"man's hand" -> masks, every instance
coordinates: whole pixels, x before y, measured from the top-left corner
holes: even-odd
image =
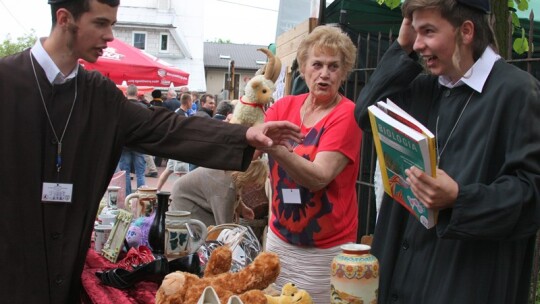
[[[298,126],[287,121],[272,121],[253,126],[248,129],[246,134],[246,138],[249,144],[254,147],[262,150],[277,145],[283,145],[290,151],[292,151],[292,143],[299,143],[302,141],[303,137]]]
[[[397,41],[407,54],[409,54],[413,51],[413,47],[416,39],[417,34],[412,25],[412,21],[408,18],[404,18],[401,25],[398,38],[397,37]]]
[[[441,169],[437,169],[436,174],[436,178],[431,177],[421,170],[415,167],[405,170],[407,177],[407,182],[409,183],[414,194],[428,209],[444,209],[453,207],[455,201],[458,195],[459,187],[455,181]]]

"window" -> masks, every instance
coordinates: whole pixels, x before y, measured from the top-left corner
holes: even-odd
[[[144,33],[135,33],[137,32],[133,33],[133,46],[139,49],[144,50],[145,50],[146,42],[146,34]]]
[[[163,52],[167,52],[168,50],[168,34],[161,34],[160,37],[160,51]]]

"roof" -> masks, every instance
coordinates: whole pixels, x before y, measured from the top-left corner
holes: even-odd
[[[267,59],[265,54],[256,50],[259,48],[265,48],[268,46],[259,45],[237,44],[209,42],[204,42],[204,63],[206,68],[228,68],[229,60],[234,60],[236,70],[237,69],[241,69],[258,70],[262,65],[266,63]]]

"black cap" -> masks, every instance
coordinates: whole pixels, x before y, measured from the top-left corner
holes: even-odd
[[[71,0],[48,0],[48,4],[57,4],[67,2]]]
[[[490,13],[490,4],[489,0],[455,0],[459,3],[463,5],[467,6],[480,10],[485,13]]]

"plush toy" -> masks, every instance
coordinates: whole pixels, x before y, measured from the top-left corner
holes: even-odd
[[[268,62],[265,67],[263,74],[255,76],[249,80],[245,87],[245,94],[240,98],[236,104],[233,112],[233,116],[230,122],[243,125],[250,126],[264,122],[264,106],[273,101],[272,95],[275,90],[275,83],[281,71],[281,63],[279,58],[275,57],[271,51],[267,49],[262,48],[258,50],[264,53],[268,56]]]
[[[273,296],[265,295],[267,299],[267,304],[313,304],[313,301],[311,297],[308,292],[302,289],[298,289],[293,283],[288,283],[283,286],[282,291],[280,296]]]
[[[287,283],[282,287],[282,291],[281,294],[283,296],[291,296],[295,293],[298,292],[298,289],[294,283],[289,283],[291,282]]]
[[[275,281],[280,271],[279,259],[277,255],[272,253],[263,252],[258,255],[251,264],[236,273],[226,271],[225,263],[222,263],[221,259],[229,259],[232,254],[230,249],[226,246],[222,246],[212,252],[203,278],[200,278],[195,275],[184,272],[175,272],[167,275],[164,279],[156,295],[156,304],[170,304],[175,303],[196,304],[204,290],[207,286],[211,286],[216,292],[222,304],[225,304],[232,295],[238,295],[244,304],[265,304],[267,300],[262,290]],[[227,251],[230,253],[223,253]]]

